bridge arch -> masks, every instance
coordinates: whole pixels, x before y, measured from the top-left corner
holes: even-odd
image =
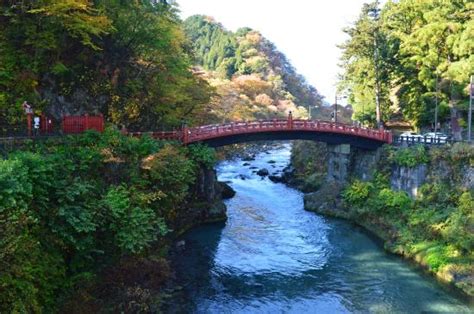
[[[386,143],[392,143],[392,136],[391,132],[380,129],[373,129],[357,127],[350,125],[325,121],[313,120],[293,120],[290,115],[288,119],[261,120],[249,122],[234,122],[230,123],[209,125],[189,128],[185,126],[181,131],[165,132],[156,132],[150,133],[154,138],[180,140],[184,145],[195,143],[205,143],[212,147],[218,147],[231,144],[247,142],[259,140],[294,140],[299,139],[325,142],[329,144],[348,144],[352,146],[364,149],[375,149]],[[134,136],[140,135],[143,133],[132,133]]]

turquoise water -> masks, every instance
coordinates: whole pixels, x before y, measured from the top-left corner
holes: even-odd
[[[370,237],[357,227],[345,221],[330,219],[303,210],[303,194],[282,184],[276,184],[265,178],[257,176],[250,167],[265,167],[273,174],[284,168],[289,163],[290,149],[289,145],[260,154],[249,166],[243,166],[242,160],[226,161],[218,166],[218,176],[221,181],[228,181],[238,194],[227,202],[229,220],[224,224],[217,224],[200,227],[186,234],[182,239],[186,241],[185,249],[177,253],[174,262],[183,291],[172,303],[167,312],[219,313],[403,313],[467,313],[471,311],[465,303],[452,295],[430,277],[422,274],[408,263],[395,256],[389,255]],[[276,163],[269,164],[270,159]]]

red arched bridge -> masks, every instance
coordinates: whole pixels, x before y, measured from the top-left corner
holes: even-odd
[[[260,140],[293,140],[297,139],[318,141],[325,142],[329,144],[349,144],[356,147],[367,149],[374,149],[386,143],[392,144],[392,133],[382,129],[373,129],[357,127],[340,123],[336,123],[316,120],[293,120],[290,115],[288,119],[261,120],[249,122],[236,122],[201,126],[189,128],[185,127],[179,131],[157,132],[134,132],[130,135],[137,136],[148,134],[157,139],[181,141],[183,144],[204,143],[212,147],[217,147],[232,144]]]

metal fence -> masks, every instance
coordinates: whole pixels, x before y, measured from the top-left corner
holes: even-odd
[[[415,136],[394,136],[393,139],[393,145],[409,145],[407,146],[416,145],[430,145],[428,146],[435,145],[440,145],[453,144],[459,142],[469,143],[467,141],[463,140],[455,140],[452,138],[429,137]]]

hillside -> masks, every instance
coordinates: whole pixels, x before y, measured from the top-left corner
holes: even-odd
[[[322,104],[322,97],[314,87],[309,84],[302,75],[298,74],[285,55],[276,49],[274,44],[257,31],[249,28],[242,28],[234,32],[229,31],[210,17],[197,15],[188,18],[184,23],[185,32],[191,43],[195,58],[194,62],[208,82],[215,88],[218,96],[213,98],[203,119],[207,121],[216,121],[239,120],[285,116],[291,111],[295,117],[308,117],[308,107],[315,109]]]
[[[191,71],[190,56],[176,7],[163,1],[148,0],[135,2],[106,0],[90,1],[75,0],[71,1],[26,1],[19,5],[14,1],[0,2],[0,104],[0,133],[25,129],[26,118],[21,105],[25,101],[31,104],[36,114],[45,113],[53,118],[56,126],[63,115],[104,114],[108,122],[134,129],[148,130],[179,126],[183,119],[191,120],[204,103],[208,103],[211,91],[207,83]]]

